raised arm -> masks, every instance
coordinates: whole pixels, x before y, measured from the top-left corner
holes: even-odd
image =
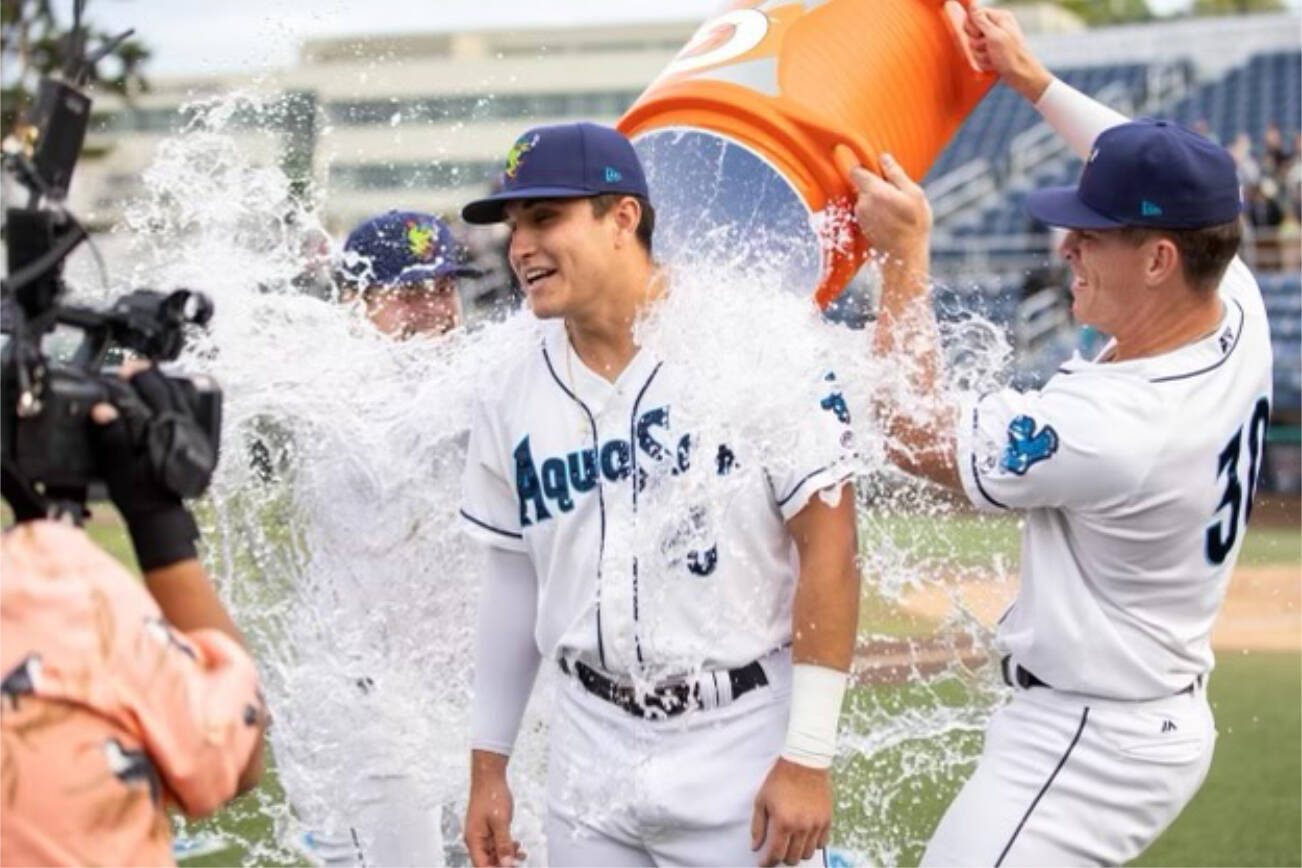
[[[956,427],[959,407],[945,392],[939,334],[930,293],[929,258],[931,211],[924,193],[889,154],[881,155],[884,178],[857,167],[850,176],[859,193],[855,216],[871,242],[883,275],[879,312],[873,335],[873,353],[896,375],[881,384],[874,406],[887,436],[887,457],[903,469],[957,491],[961,486],[957,465]]]
[[[1028,100],[1082,160],[1087,158],[1098,135],[1107,129],[1126,122],[1130,119],[1055,78],[1033,54],[1012,13],[1003,9],[974,8],[965,21],[965,26],[977,64],[985,71],[995,72],[1003,83]]]

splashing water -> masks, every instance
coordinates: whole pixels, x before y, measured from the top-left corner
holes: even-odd
[[[234,616],[256,650],[274,719],[274,768],[284,792],[266,786],[211,825],[237,841],[247,865],[301,859],[295,843],[300,830],[347,830],[371,778],[399,774],[405,798],[443,829],[449,859],[464,860],[456,844],[468,777],[467,728],[480,554],[456,529],[460,470],[473,399],[491,390],[502,360],[533,346],[537,329],[529,313],[438,341],[385,339],[351,306],[305,296],[294,287],[307,241],[322,234],[310,204],[297,200],[279,169],[255,167],[227,129],[236,113],[270,123],[279,107],[254,95],[236,94],[203,105],[186,131],[162,144],[119,236],[130,252],[111,268],[117,293],[129,285],[190,286],[213,295],[217,311],[208,333],[189,349],[183,366],[212,373],[226,391],[223,457],[213,488],[202,509],[205,560]],[[956,511],[948,499],[890,469],[868,408],[873,393],[901,376],[870,356],[871,335],[828,323],[789,287],[789,263],[772,253],[772,240],[720,231],[718,244],[674,262],[670,292],[636,325],[639,342],[686,373],[693,416],[709,437],[753,444],[765,460],[780,461],[793,450],[792,399],[826,393],[825,373],[833,371],[854,417],[865,608],[853,689],[843,719],[834,841],[857,861],[891,864],[916,860],[939,813],[974,764],[985,719],[1003,694],[985,657],[990,635],[959,590],[968,583],[1002,584],[1012,565],[972,555],[972,546],[950,538]],[[552,667],[547,666],[510,767],[517,808],[514,830],[537,865],[544,861],[545,725]],[[689,471],[620,541],[630,551],[654,551],[666,563],[700,543],[712,510],[726,509],[726,489],[683,531],[705,488]],[[966,315],[942,328],[958,391],[989,388],[1009,361],[1003,335],[982,319]],[[909,602],[922,592],[950,600],[947,611],[919,615]],[[744,629],[747,613],[724,610],[711,629]],[[980,543],[999,528],[964,518],[967,534]]]

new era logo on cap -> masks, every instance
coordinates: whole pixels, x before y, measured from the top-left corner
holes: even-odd
[[[499,189],[496,193],[470,203],[463,208],[462,217],[467,223],[490,223],[503,221],[505,204],[514,200],[588,197],[609,193],[621,193],[649,198],[644,172],[631,142],[621,133],[613,128],[591,123],[575,123],[540,127],[530,130],[518,139],[508,153]]]
[[[1128,226],[1178,229],[1207,227],[1232,222],[1241,214],[1242,204],[1235,161],[1225,149],[1188,129],[1168,121],[1144,119],[1116,126],[1100,134],[1076,186],[1033,191],[1027,199],[1027,211],[1047,225],[1078,229],[1104,229]]]

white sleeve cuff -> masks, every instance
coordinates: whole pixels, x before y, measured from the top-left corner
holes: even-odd
[[[1082,160],[1087,159],[1098,136],[1107,129],[1129,122],[1129,118],[1054,77],[1035,105],[1036,109]]]
[[[981,469],[978,465],[978,439],[980,431],[980,397],[974,395],[962,401],[957,424],[955,460],[964,492],[971,504],[978,510],[995,513],[1006,511],[1008,507],[993,497],[983,485],[980,475]]]
[[[523,554],[529,551],[521,533],[496,526],[492,521],[483,519],[462,508],[460,512],[460,528],[466,535],[492,548]]]
[[[784,522],[789,521],[803,509],[815,495],[825,490],[837,488],[853,478],[853,469],[849,461],[841,460],[830,466],[816,470],[797,482],[789,492],[774,492],[778,508]]]

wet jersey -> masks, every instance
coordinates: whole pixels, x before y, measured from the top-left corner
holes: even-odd
[[[850,418],[833,380],[812,384],[807,396],[793,396],[788,418],[774,422],[762,445],[711,436],[698,426],[676,370],[643,348],[613,383],[588,369],[573,351],[561,322],[542,322],[540,341],[505,371],[500,392],[481,402],[472,427],[463,488],[463,524],[468,532],[491,545],[529,554],[540,585],[535,639],[544,657],[575,656],[612,673],[664,675],[742,666],[791,641],[791,610],[798,567],[795,546],[784,524],[817,493],[849,477]]]
[[[1001,390],[965,403],[959,418],[958,459],[965,494],[981,509],[1024,511],[1020,590],[999,626],[997,644],[1001,651],[1056,689],[1120,699],[1149,699],[1182,691],[1213,666],[1210,634],[1243,540],[1262,463],[1271,405],[1272,359],[1266,313],[1255,279],[1242,261],[1235,259],[1219,287],[1225,313],[1214,333],[1159,356],[1112,363],[1072,359],[1040,391]]]

